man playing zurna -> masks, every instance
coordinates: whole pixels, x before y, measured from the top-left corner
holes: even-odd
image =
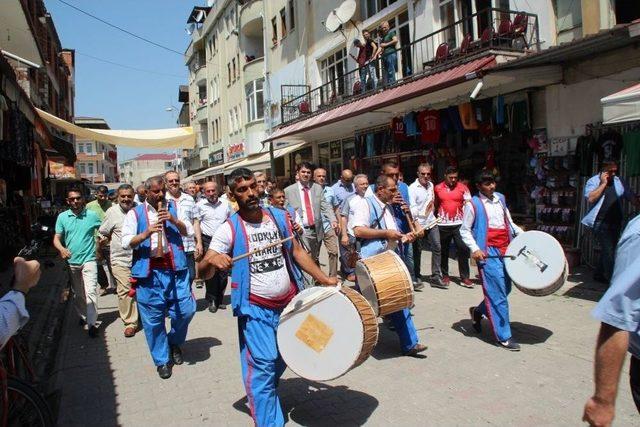
[[[165,380],[171,376],[173,364],[183,364],[183,357],[180,347],[185,341],[189,324],[195,312],[196,306],[192,293],[186,256],[183,247],[182,236],[193,236],[194,230],[187,217],[187,213],[178,209],[174,201],[169,201],[167,206],[161,205],[165,200],[165,184],[162,176],[156,176],[148,179],[145,183],[147,194],[146,201],[127,213],[122,230],[122,245],[124,249],[133,248],[131,275],[136,282],[136,292],[139,314],[150,351],[160,377]],[[165,317],[167,313],[171,319],[171,329],[168,334],[165,326]]]
[[[511,282],[506,272],[503,257],[511,240],[523,231],[512,221],[504,195],[495,191],[496,185],[495,177],[489,171],[481,171],[475,181],[480,194],[472,197],[471,203],[465,204],[463,218],[463,222],[460,233],[464,242],[471,252],[471,256],[478,264],[484,295],[484,300],[476,307],[469,308],[475,331],[481,333],[481,322],[483,315],[489,319],[498,345],[510,351],[520,351],[520,345],[513,339],[510,326],[508,298],[511,288]]]
[[[215,269],[231,270],[231,301],[234,315],[238,320],[242,374],[252,417],[257,426],[282,426],[285,420],[276,389],[280,378],[286,366],[278,350],[276,337],[280,314],[289,301],[303,288],[301,269],[310,275],[319,285],[337,285],[337,278],[325,275],[294,238],[278,244],[277,243],[294,235],[287,210],[261,207],[258,186],[253,173],[245,168],[238,168],[232,172],[229,178],[230,196],[238,202],[239,210],[216,230],[204,259],[200,263],[199,268],[204,278],[211,276]],[[231,259],[247,253],[251,255],[235,261]]]

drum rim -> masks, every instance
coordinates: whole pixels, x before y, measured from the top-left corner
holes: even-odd
[[[543,287],[534,288],[528,287],[519,282],[512,277],[509,266],[513,265],[513,261],[508,258],[504,258],[506,272],[510,280],[520,289],[526,289],[535,292],[540,292],[550,288],[553,288],[556,284],[565,274],[565,270],[568,271],[568,263],[564,253],[564,249],[558,240],[551,234],[538,230],[530,230],[522,233],[515,237],[509,244],[509,246],[519,237],[525,235],[542,235],[550,237],[553,241],[556,247],[562,255],[565,261],[565,266],[561,272],[557,279]],[[509,248],[507,248],[506,254],[509,254]],[[528,293],[523,291],[525,293],[529,295],[533,295]],[[554,293],[555,291],[548,294],[547,295]]]
[[[288,363],[282,350],[283,348],[281,339],[284,339],[283,334],[276,333],[276,339],[279,352],[288,368],[298,376],[313,381],[330,381],[338,378],[344,375],[354,368],[354,366],[360,357],[364,345],[365,331],[364,325],[361,321],[360,326],[360,347],[347,369],[343,372],[329,378],[318,378],[300,374],[297,370]],[[347,301],[350,307],[352,307],[359,319],[362,320],[360,313],[350,299],[343,292],[337,292],[321,302],[328,300],[335,296],[342,298]],[[315,287],[305,289],[300,292],[288,303],[291,304],[296,298],[304,293],[318,292],[321,288]],[[312,308],[312,306],[301,309],[296,313],[302,313]],[[285,322],[291,319],[291,317],[284,320]],[[278,323],[278,328],[280,328],[281,322]],[[296,339],[295,335],[291,336]],[[362,297],[367,301],[366,298]]]

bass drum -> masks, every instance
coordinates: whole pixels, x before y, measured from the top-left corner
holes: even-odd
[[[562,287],[568,276],[568,264],[562,246],[552,235],[539,231],[527,231],[514,238],[509,245],[506,253],[507,257],[504,260],[507,273],[516,287],[525,294],[532,296],[544,296],[551,295]]]
[[[357,292],[347,287],[338,288],[314,287],[302,291],[288,304],[281,315],[277,335],[278,346],[281,354],[288,367],[299,376],[313,381],[326,381],[338,378],[365,361],[369,356],[378,339],[378,323],[371,305]]]

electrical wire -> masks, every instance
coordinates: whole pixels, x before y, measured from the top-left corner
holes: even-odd
[[[71,8],[104,24],[120,31],[133,37],[160,48],[179,55],[184,57],[184,53],[173,49],[155,42],[142,36],[136,34],[130,31],[109,22],[103,19],[81,9],[63,0],[57,0],[61,3]]]

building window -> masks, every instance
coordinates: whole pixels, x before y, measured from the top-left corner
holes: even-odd
[[[345,94],[345,79],[342,77],[346,74],[347,68],[347,53],[346,48],[342,48],[321,61],[320,68],[322,80],[325,85],[322,89],[321,96],[323,98],[323,102],[330,102],[335,96]]]
[[[79,171],[81,174],[85,174],[86,173],[85,164],[81,162],[79,164],[78,162],[78,167]]]
[[[88,174],[94,174],[94,164],[92,163],[88,163],[87,166],[87,170]]]
[[[232,61],[232,66],[233,82],[234,80],[234,83],[237,78],[236,60],[236,58],[233,58]]]
[[[291,31],[295,28],[295,0],[289,0],[288,2],[289,16],[289,25]]]
[[[172,167],[172,162],[164,162],[165,169],[171,169]]]
[[[450,47],[454,47],[456,45],[455,34],[455,28],[452,26],[456,20],[455,15],[455,5],[453,0],[440,0],[439,6],[440,12],[439,11],[440,19],[440,29],[451,26],[451,27],[444,31],[443,41],[449,44]]]
[[[277,18],[275,17],[273,17],[271,21],[272,29],[272,42],[273,46],[276,46],[277,44]]]
[[[231,64],[229,63],[227,64],[228,70],[228,85],[230,85],[232,81],[231,66]]]
[[[229,132],[229,135],[232,135],[234,131],[235,126],[234,122],[234,118],[232,112],[232,110],[229,110],[228,113]]]
[[[361,5],[361,9],[365,17],[365,18],[369,18],[379,12],[383,9],[396,2],[398,0],[362,0]]]
[[[281,38],[285,38],[287,34],[286,12],[287,11],[283,7],[280,11],[281,32]]]
[[[210,102],[213,103],[218,101],[219,97],[219,92],[218,81],[217,76],[214,76],[211,80],[211,97]]]
[[[581,2],[570,0],[555,0],[556,23],[558,43],[570,41],[574,39],[582,36],[582,21]]]
[[[78,153],[84,153],[84,145],[83,143],[79,143],[77,144],[78,148]]]
[[[241,108],[238,104],[238,106],[234,107],[234,113],[236,125],[236,131],[240,131],[242,126],[241,113]]]
[[[258,79],[245,85],[246,102],[247,118],[247,122],[252,122],[263,118],[264,114],[264,108],[263,91],[264,79]]]

